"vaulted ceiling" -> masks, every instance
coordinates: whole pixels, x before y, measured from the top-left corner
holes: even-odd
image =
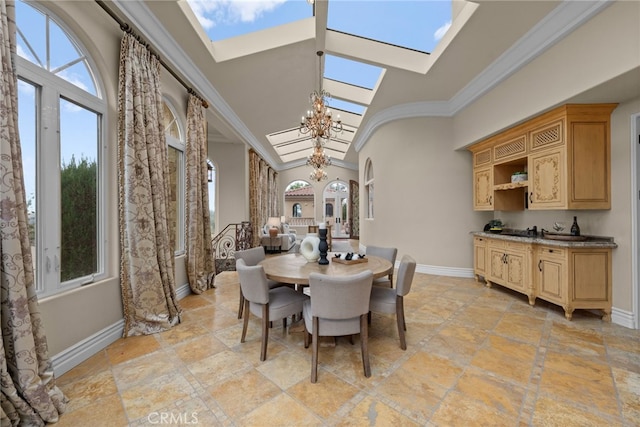
[[[248,144],[278,170],[303,165],[312,145],[297,129],[302,114],[309,109],[309,92],[318,88],[319,74],[317,51],[381,67],[382,72],[374,88],[363,88],[325,79],[323,86],[336,98],[352,101],[365,107],[362,115],[340,111],[346,129],[339,139],[326,146],[336,165],[357,169],[357,150],[363,145],[377,126],[397,118],[427,116],[452,116],[605,7],[604,2],[544,1],[453,1],[452,25],[431,53],[402,48],[373,40],[327,29],[327,18],[330,1],[315,0],[315,16],[277,27],[214,42],[205,33],[186,0],[159,1],[153,0],[139,1],[113,0],[119,11],[153,46],[170,66],[188,81],[209,104],[210,140]],[[360,7],[367,7],[367,1],[359,1]]]

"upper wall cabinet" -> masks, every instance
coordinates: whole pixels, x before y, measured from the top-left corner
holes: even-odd
[[[468,149],[474,154],[474,210],[522,210],[526,207],[533,210],[556,209],[610,209],[610,117],[617,104],[568,104],[548,112],[472,146]],[[512,180],[512,176],[518,172],[526,173],[526,179]]]

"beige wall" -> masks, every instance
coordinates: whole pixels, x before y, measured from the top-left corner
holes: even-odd
[[[458,149],[560,104],[590,89],[640,66],[640,27],[637,22],[640,15],[640,1],[623,1],[614,3],[598,15],[522,68],[455,116],[454,121],[453,148]],[[605,102],[620,102],[616,95]]]
[[[379,129],[360,152],[360,170],[362,183],[366,159],[371,159],[374,173],[374,219],[366,219],[365,195],[361,186],[361,243],[365,245],[392,246],[398,248],[398,260],[404,254],[411,254],[420,265],[468,269],[472,267],[472,239],[468,232],[482,228],[491,216],[474,212],[472,205],[472,175],[471,154],[466,151],[453,151],[450,144],[452,137],[452,120],[445,118],[419,118],[392,122]]]
[[[248,149],[243,143],[234,144],[222,143],[208,143],[209,157],[215,164],[217,173],[216,190],[216,216],[217,232],[221,231],[229,224],[249,220],[248,167]]]

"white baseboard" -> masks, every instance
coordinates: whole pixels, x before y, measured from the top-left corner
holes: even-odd
[[[416,267],[416,272],[425,274],[445,276],[467,278],[474,278],[473,268],[466,268],[448,267],[418,264]],[[398,262],[396,267],[400,266]]]
[[[632,329],[636,329],[636,319],[634,313],[612,307],[611,321],[612,323]]]
[[[57,354],[51,357],[54,373],[58,377],[62,375],[102,350],[122,337],[124,328],[124,318],[107,327],[93,335],[79,342]],[[192,293],[188,284],[185,284],[176,289],[176,295],[179,300]]]
[[[58,377],[62,375],[81,363],[94,355],[122,337],[124,328],[124,319],[122,319],[93,335],[79,342],[59,353],[51,357],[54,373]]]

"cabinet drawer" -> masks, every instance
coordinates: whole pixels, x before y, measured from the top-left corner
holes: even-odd
[[[479,245],[486,245],[487,243],[487,239],[483,237],[474,236],[474,244]]]
[[[506,242],[502,240],[496,239],[488,239],[488,246],[492,248],[500,249],[501,250],[505,249],[506,245]]]
[[[508,250],[512,251],[525,252],[528,246],[530,246],[529,244],[514,242],[506,242],[505,246]]]
[[[546,257],[554,257],[565,258],[566,256],[566,249],[563,248],[553,247],[540,246],[539,249],[540,253],[544,255]]]

